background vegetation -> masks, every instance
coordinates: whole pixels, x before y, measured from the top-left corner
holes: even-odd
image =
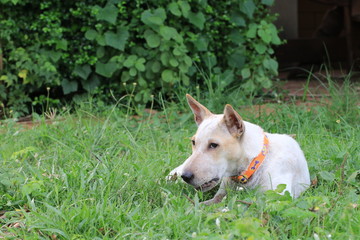
[[[222,203],[210,207],[199,205],[200,201],[210,198],[214,193],[203,194],[181,182],[166,182],[164,177],[190,154],[189,136],[196,130],[192,115],[185,105],[184,93],[189,92],[215,112],[222,112],[223,103],[230,103],[237,108],[243,97],[271,85],[271,78],[277,73],[277,62],[270,56],[273,52],[271,46],[281,43],[267,8],[274,0],[188,1],[143,0],[127,1],[106,0],[62,1],[0,0],[0,46],[3,63],[0,68],[0,118],[5,118],[0,124],[0,238],[14,239],[271,239],[356,239],[360,235],[359,192],[359,96],[348,75],[344,84],[339,86],[328,78],[330,97],[310,108],[293,103],[267,105],[268,115],[254,107],[238,110],[245,120],[261,125],[267,132],[294,133],[307,158],[313,185],[300,198],[292,200],[288,195],[279,195],[277,190],[261,193],[254,190],[232,191]],[[46,113],[32,115],[35,121],[30,130],[11,119],[39,109]],[[66,104],[56,112],[50,108],[58,105],[72,99],[77,105]],[[153,111],[153,106],[157,106],[160,112]]]
[[[119,95],[123,95],[132,90],[132,83],[137,83],[136,88],[133,92],[137,103],[149,103],[152,96],[160,92],[168,99],[174,98],[175,90],[181,88],[210,87],[219,91],[235,89],[241,87],[243,96],[271,86],[271,80],[277,73],[277,62],[271,56],[273,51],[271,46],[281,43],[273,24],[274,16],[270,15],[267,7],[272,4],[273,0],[239,0],[226,1],[204,0],[195,1],[145,0],[128,1],[112,0],[59,1],[51,0],[0,0],[0,47],[3,59],[3,66],[0,70],[0,101],[7,110],[7,115],[15,117],[29,113],[32,108],[39,111],[46,103],[56,107],[65,94],[67,100],[85,93],[97,93],[103,97],[104,101],[108,100],[110,90]]]

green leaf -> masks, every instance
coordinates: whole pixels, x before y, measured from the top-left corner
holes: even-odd
[[[121,75],[121,80],[122,82],[126,82],[131,78],[129,72],[127,71],[123,71]]]
[[[163,52],[160,57],[160,59],[162,63],[162,65],[167,66],[169,65],[169,61],[170,55],[168,52]]]
[[[117,69],[117,64],[113,62],[104,63],[98,62],[96,64],[96,73],[107,78],[110,78]]]
[[[247,80],[242,86],[242,88],[248,93],[249,93],[253,92],[256,88],[256,87],[254,83],[251,79]]]
[[[123,65],[128,68],[129,68],[135,65],[136,61],[138,57],[135,55],[130,55],[125,61]]]
[[[184,56],[184,62],[188,67],[192,66],[192,60],[189,56],[185,55],[187,56]],[[216,63],[216,59],[215,57],[215,61]]]
[[[145,10],[141,15],[141,21],[145,24],[149,26],[154,28],[155,27],[162,25],[166,18],[166,13],[164,9],[163,8],[159,8],[153,11],[151,10]]]
[[[254,45],[256,52],[260,54],[264,54],[266,52],[267,48],[267,46],[261,43],[256,44]]]
[[[274,0],[261,0],[261,3],[268,6],[272,6],[274,2]]]
[[[358,170],[354,172],[348,177],[347,182],[351,183],[355,183],[358,176],[359,174],[360,176],[360,170]]]
[[[156,48],[160,45],[161,41],[159,35],[150,30],[146,30],[144,33],[144,37],[146,41],[150,48]]]
[[[74,69],[73,73],[78,76],[82,78],[83,79],[87,79],[91,72],[91,69],[89,65],[85,65],[81,66],[77,65]]]
[[[145,58],[141,58],[137,59],[137,60],[135,64],[135,68],[139,71],[141,72],[145,71],[145,67],[144,62],[145,64]]]
[[[137,81],[141,87],[147,87],[147,82],[143,79],[145,78],[139,77],[137,80]]]
[[[104,34],[105,40],[106,45],[122,51],[125,49],[125,45],[129,37],[129,33],[127,29],[126,28],[122,28],[120,29],[119,29],[117,33],[116,33],[109,31]]]
[[[230,33],[229,38],[233,43],[239,44],[244,43],[246,39],[245,38],[244,34],[243,34],[238,30],[234,30]]]
[[[142,92],[138,92],[135,96],[134,100],[137,102],[141,101],[142,97]]]
[[[147,81],[152,80],[156,77],[155,76],[154,72],[152,72],[152,70],[150,68],[146,67],[145,76],[146,80],[147,79],[149,80]]]
[[[186,1],[178,1],[178,5],[179,5],[183,16],[186,18],[188,17],[189,13],[191,8],[188,2]]]
[[[224,72],[220,74],[221,83],[221,87],[227,87],[228,85],[234,81],[234,73],[233,71],[228,69]]]
[[[60,51],[56,51],[40,50],[40,54],[48,57],[54,62],[57,62],[63,55],[64,54]]]
[[[256,32],[258,27],[259,26],[253,23],[252,22],[249,26],[248,31],[246,33],[246,37],[249,38],[255,38],[256,36]]]
[[[292,207],[287,209],[286,209],[282,212],[282,216],[287,217],[293,219],[301,219],[317,217],[317,214],[307,210],[299,209],[301,208]]]
[[[101,46],[97,48],[96,53],[97,58],[102,58],[105,54],[105,48],[102,46]]]
[[[198,51],[207,51],[208,49],[209,39],[206,37],[201,35],[201,36],[198,37],[194,43],[195,46]]]
[[[161,75],[163,81],[171,83],[169,82],[173,82],[174,78],[174,72],[171,70],[167,69],[163,71]]]
[[[152,65],[151,64],[151,68],[152,72],[157,73],[159,72],[161,68],[161,64],[157,61],[154,61]]]
[[[243,78],[244,79],[249,78],[251,75],[250,69],[248,68],[243,68],[241,71],[241,75]]]
[[[169,63],[172,67],[177,67],[179,64],[179,62],[174,58],[170,58]]]
[[[175,56],[179,56],[183,54],[183,53],[179,47],[178,46],[174,48],[172,52],[174,55]]]
[[[263,66],[271,71],[273,72],[271,73],[277,74],[278,70],[278,62],[276,60],[272,59],[265,59],[263,63]]]
[[[245,19],[241,16],[241,12],[240,14],[237,10],[236,12],[232,12],[230,15],[230,21],[236,25],[236,26],[245,27],[246,25]]]
[[[281,184],[277,185],[276,189],[274,191],[278,193],[282,193],[286,188],[286,184]]]
[[[234,68],[236,68],[240,69],[244,66],[246,57],[245,56],[245,50],[239,50],[241,49],[237,50],[228,57],[228,65]]]
[[[276,45],[282,44],[281,43],[281,41],[279,37],[278,36],[278,31],[275,25],[271,23],[268,23],[267,25],[269,33],[270,33],[271,37],[271,43],[275,44]]]
[[[181,78],[185,86],[188,86],[190,84],[190,80],[189,77],[184,74],[183,73]]]
[[[217,61],[216,56],[215,56],[211,54],[206,54],[203,56],[203,60],[208,69],[212,69],[217,63]]]
[[[104,20],[112,24],[115,24],[116,22],[117,17],[118,13],[118,9],[112,4],[108,4],[103,8],[101,8],[96,16],[97,20]]]
[[[57,51],[59,49],[64,50],[66,51],[68,46],[68,42],[64,39],[60,40],[56,42],[56,47]]]
[[[169,11],[174,15],[180,17],[182,15],[180,9],[179,10],[179,5],[175,2],[171,2],[168,6]]]
[[[336,176],[332,173],[327,171],[320,171],[319,173],[320,177],[326,181],[334,181],[335,177]]]
[[[264,75],[261,81],[262,87],[268,89],[273,86],[271,79],[270,81],[269,77],[265,76]]]
[[[183,73],[188,73],[189,69],[189,66],[184,63],[180,63],[179,68],[180,72]]]
[[[63,79],[61,83],[61,84],[63,91],[64,95],[66,95],[70,93],[75,92],[78,90],[78,83],[75,81],[68,81],[67,79]]]
[[[253,18],[253,15],[256,8],[256,6],[253,0],[245,0],[244,2],[240,3],[240,11],[244,13],[251,19]]]
[[[90,29],[86,31],[85,34],[85,38],[92,41],[92,40],[96,39],[96,38],[98,34],[98,33],[97,31],[93,29]]]
[[[122,68],[124,60],[125,60],[125,56],[122,54],[118,55],[116,55],[110,58],[111,59],[107,62],[110,62],[121,63],[117,66],[120,68]],[[119,66],[122,65],[121,67]]]
[[[196,26],[197,27],[201,30],[204,28],[204,24],[206,20],[204,14],[201,12],[196,13],[190,12],[188,15],[189,22]]]
[[[96,39],[97,43],[101,46],[106,46],[106,43],[104,35],[98,34],[96,37]]]
[[[160,26],[159,32],[162,37],[166,40],[171,40],[169,39],[176,37],[174,36],[178,35],[178,33],[176,29],[171,27],[165,26]]]
[[[31,182],[24,184],[21,188],[21,193],[25,196],[30,194],[40,192],[41,190],[41,186],[44,184],[40,181],[31,181]]]
[[[100,85],[100,81],[99,77],[95,74],[94,74],[87,80],[82,80],[81,83],[83,87],[86,91],[90,92],[94,90]]]
[[[137,69],[135,67],[131,67],[133,68],[130,68],[129,72],[130,76],[134,77],[135,76],[137,75]]]
[[[270,32],[263,29],[258,29],[258,33],[257,31],[259,37],[266,43],[270,43],[272,39],[272,36]]]
[[[28,70],[24,69],[22,70],[18,73],[18,77],[23,79],[25,84],[26,81]]]

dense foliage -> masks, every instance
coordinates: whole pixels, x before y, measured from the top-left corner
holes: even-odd
[[[277,62],[270,56],[273,52],[271,45],[281,43],[275,27],[272,23],[274,16],[270,15],[267,7],[272,4],[274,0],[235,0],[229,1],[199,0],[195,1],[147,0],[125,1],[113,0],[58,1],[52,0],[0,0],[1,13],[0,18],[0,40],[3,62],[3,68],[0,73],[0,101],[15,113],[22,114],[29,112],[28,104],[39,105],[49,102],[50,95],[53,104],[59,103],[55,99],[63,94],[69,96],[99,89],[105,91],[111,90],[122,95],[127,92],[134,86],[126,83],[136,83],[135,100],[144,103],[148,102],[153,94],[160,91],[168,97],[172,96],[176,88],[200,85],[207,81],[218,89],[222,90],[230,85],[241,86],[246,94],[271,85],[271,79],[277,72]]]

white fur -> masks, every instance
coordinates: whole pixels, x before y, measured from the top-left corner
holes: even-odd
[[[203,202],[206,204],[211,204],[219,202],[226,194],[226,187],[236,185],[229,177],[236,175],[247,168],[249,164],[261,151],[263,147],[264,133],[262,128],[257,125],[239,119],[244,126],[245,129],[240,138],[235,138],[229,131],[227,127],[224,123],[224,114],[215,115],[211,113],[199,123],[198,129],[194,137],[195,143],[192,155],[182,164],[169,173],[168,179],[173,179],[177,176],[181,176],[186,172],[190,172],[194,174],[194,178],[188,183],[199,189],[206,191],[211,189],[221,182],[220,188],[213,199]],[[293,197],[298,197],[310,184],[310,178],[307,163],[303,153],[299,145],[294,139],[287,135],[265,133],[269,140],[269,150],[263,163],[246,184],[241,184],[243,187],[252,188],[258,187],[262,191],[274,189],[280,184],[286,184],[285,191],[289,191]],[[219,147],[215,150],[208,147],[211,142],[219,144]],[[192,97],[191,100],[198,104]],[[203,108],[208,111],[206,108],[199,104]],[[201,185],[206,187],[201,189]],[[216,182],[214,179],[220,179]]]

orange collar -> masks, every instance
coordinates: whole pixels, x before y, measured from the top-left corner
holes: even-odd
[[[246,170],[241,173],[240,175],[236,176],[231,176],[231,179],[236,182],[244,184],[248,182],[248,180],[261,165],[263,162],[268,152],[269,142],[268,138],[264,133],[264,142],[262,150],[251,162]]]

